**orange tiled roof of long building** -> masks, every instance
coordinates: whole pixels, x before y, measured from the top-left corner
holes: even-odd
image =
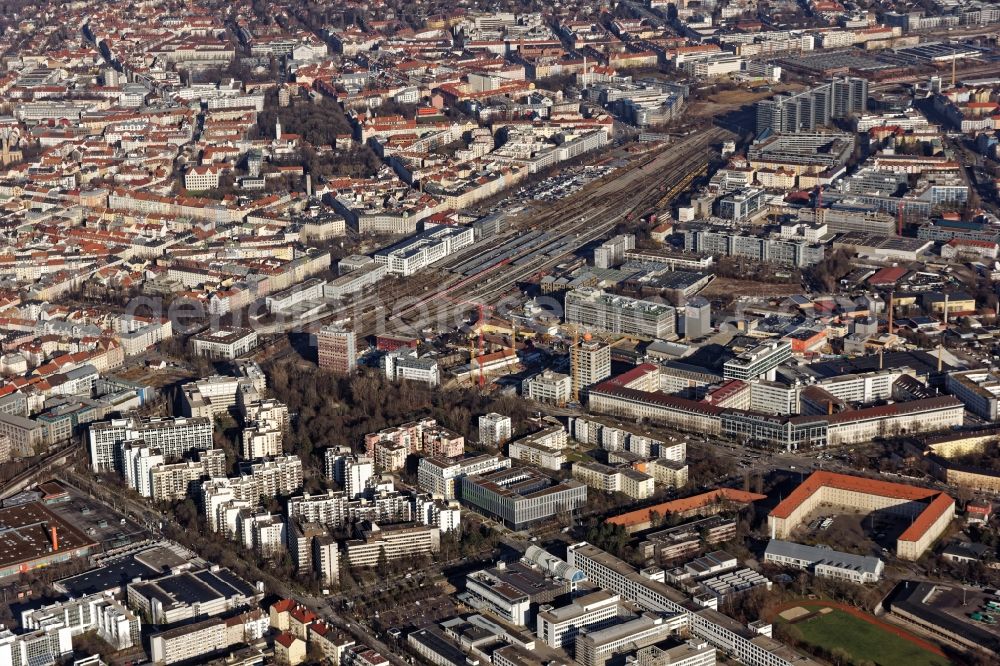
[[[730,501],[744,503],[748,503],[765,499],[767,496],[731,488],[720,488],[702,494],[670,501],[608,518],[605,522],[626,527],[649,521],[651,512],[655,511],[663,516],[669,513],[682,513],[704,507],[719,501]]]
[[[778,518],[788,518],[797,507],[822,487],[829,487],[838,489],[911,501],[927,500],[937,496],[931,503],[932,508],[942,497],[947,499],[946,505],[954,500],[947,495],[937,490],[825,471],[815,471],[785,499],[771,511],[771,515]],[[906,532],[910,532],[924,518],[925,510]]]
[[[625,386],[638,379],[652,372],[658,372],[659,368],[654,364],[648,363],[644,363],[636,366],[621,374],[611,377],[600,384],[597,388],[609,388]]]
[[[929,504],[927,508],[916,517],[908,528],[902,533],[898,539],[900,541],[916,541],[921,538],[928,529],[947,511],[950,506],[954,505],[954,499],[945,493],[941,493]]]

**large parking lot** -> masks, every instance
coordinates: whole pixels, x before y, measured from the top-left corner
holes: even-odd
[[[1000,602],[1000,597],[990,594],[981,589],[970,587],[966,588],[943,586],[937,586],[932,595],[926,600],[927,604],[937,611],[943,613],[960,622],[969,624],[1000,637],[1000,611],[997,607]]]
[[[429,597],[401,605],[380,613],[379,618],[379,625],[388,628],[409,629],[423,627],[454,616],[460,611],[449,595],[438,595]]]
[[[876,512],[864,515],[834,507],[819,507],[803,521],[795,531],[794,540],[812,544],[823,544],[835,549],[865,555],[870,555],[882,558],[891,557],[895,552],[895,543],[900,534],[909,526],[909,522],[897,516],[882,512]]]
[[[49,506],[52,511],[103,545],[105,549],[115,548],[146,537],[141,527],[122,515],[73,489],[70,489],[69,499]]]
[[[521,199],[530,199],[538,201],[556,201],[574,193],[587,184],[602,177],[613,170],[612,166],[601,165],[599,166],[587,166],[572,168],[544,180],[536,184],[521,188],[516,192],[516,196]]]

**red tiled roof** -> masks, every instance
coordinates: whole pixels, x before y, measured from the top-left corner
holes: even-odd
[[[648,363],[643,363],[617,376],[608,379],[600,384],[597,388],[604,388],[623,387],[644,376],[652,372],[657,372],[659,367],[654,364]]]
[[[830,425],[846,422],[865,420],[875,418],[880,418],[941,408],[958,407],[963,403],[953,396],[936,396],[936,397],[914,400],[887,405],[871,407],[843,412],[826,417]]]
[[[271,608],[276,612],[281,613],[289,611],[296,606],[296,602],[291,599],[283,599],[273,604]]]
[[[711,404],[723,401],[750,387],[748,383],[738,379],[733,379],[728,381],[706,395],[704,401]]]
[[[590,390],[591,395],[600,394],[614,396],[638,402],[651,403],[667,408],[682,410],[689,413],[710,416],[718,416],[727,410],[723,408],[707,403],[671,395],[657,391],[652,392],[615,385],[610,382],[604,382]]]
[[[929,504],[927,508],[916,517],[910,526],[902,533],[898,539],[900,541],[918,541],[924,534],[948,509],[954,505],[954,500],[948,495],[941,493]]]
[[[949,241],[947,244],[954,247],[960,245],[964,246],[979,247],[989,249],[997,248],[998,244],[991,241],[987,241],[971,239],[962,239],[956,238]]]
[[[701,508],[721,500],[745,503],[766,499],[767,496],[730,488],[721,488],[698,495],[670,501],[608,518],[605,522],[626,527],[643,523],[649,521],[651,512],[655,511],[662,515],[669,513],[683,513]]]
[[[891,284],[896,282],[908,273],[907,269],[900,267],[890,267],[879,270],[867,280],[871,284]]]
[[[295,605],[297,606],[290,611],[290,616],[302,624],[307,625],[318,619],[318,616],[306,607],[301,605]]]
[[[954,500],[948,495],[937,490],[825,471],[815,471],[785,499],[772,510],[770,515],[777,518],[788,518],[796,508],[821,488],[826,487],[909,501],[930,501],[926,509],[917,516],[909,528],[899,537],[899,541],[916,541],[954,504]]]
[[[313,632],[319,635],[324,636],[331,631],[331,627],[321,620],[318,620],[309,625],[309,629]]]
[[[822,487],[828,487],[881,496],[916,501],[928,499],[940,491],[907,485],[824,471],[815,471],[787,497],[772,510],[770,515],[779,518],[788,518],[797,507]]]

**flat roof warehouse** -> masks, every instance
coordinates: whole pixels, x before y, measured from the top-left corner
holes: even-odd
[[[0,509],[0,575],[6,576],[45,564],[48,558],[79,555],[86,555],[89,550],[97,546],[97,542],[37,501]]]

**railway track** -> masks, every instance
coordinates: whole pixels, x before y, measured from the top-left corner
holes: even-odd
[[[619,203],[630,203],[631,192],[618,194],[622,180],[631,182],[638,178],[645,180],[656,176],[656,168],[668,153],[671,158],[693,144],[704,144],[707,136],[712,140],[721,140],[725,132],[715,127],[707,133],[694,137],[689,137],[643,159],[620,172],[606,176],[592,183],[559,204],[541,213],[522,213],[515,217],[511,228],[505,232],[437,262],[435,268],[452,271],[457,269],[464,274],[474,274],[460,269],[482,259],[483,268],[489,266],[488,260],[491,254],[499,261],[502,256],[502,246],[517,240],[523,234],[565,233],[561,225],[592,212],[596,206],[607,204],[606,198],[613,195]],[[669,192],[662,200],[670,199]]]
[[[568,241],[559,245],[559,250],[551,253],[541,253],[533,246],[504,258],[472,275],[450,284],[445,282],[432,293],[381,321],[389,331],[399,327],[418,329],[430,324],[456,325],[479,303],[487,304],[511,290],[516,284],[541,271],[551,269],[562,259],[609,232],[620,222],[637,219],[676,198],[697,176],[706,172],[709,160],[708,147],[729,134],[722,128],[714,128],[673,145],[670,149],[648,159],[619,178],[606,182],[561,206],[532,219],[526,230],[522,224],[520,234],[543,230]],[[384,310],[365,317],[356,328],[363,335],[374,334]],[[493,247],[517,237],[519,232],[516,227],[511,232],[490,242]],[[471,252],[449,263],[453,267],[461,267],[476,256]],[[647,184],[651,176],[659,182],[651,187]]]
[[[550,234],[563,234],[573,230],[566,225],[573,225],[578,217],[585,217],[587,222],[594,217],[594,209],[601,207],[627,206],[640,215],[652,208],[661,207],[684,191],[694,178],[705,173],[708,160],[702,160],[700,168],[695,164],[682,180],[675,183],[675,173],[659,175],[664,184],[659,188],[650,187],[643,181],[639,186],[646,192],[637,199],[631,188],[623,192],[615,192],[616,181],[606,182],[581,196],[561,204],[558,208],[522,223],[522,227],[527,226],[527,233],[534,234],[546,232]],[[453,270],[469,264],[477,258],[496,253],[499,247],[515,239],[526,230],[516,228],[517,220],[514,228],[502,235],[481,243],[474,249],[439,263],[437,267]],[[619,179],[651,178],[656,176],[656,169],[664,159],[664,153],[649,158],[623,175]],[[703,145],[708,141],[722,138],[725,133],[720,130],[709,132],[710,140],[703,135],[693,139],[688,139],[671,147],[671,157],[675,152],[683,152],[692,145]],[[656,196],[656,192],[665,192],[664,196]],[[667,183],[673,185],[668,190]]]
[[[41,480],[43,476],[49,478],[59,478],[62,471],[76,462],[75,457],[83,450],[76,439],[56,450],[50,452],[42,459],[4,483],[0,489],[0,497],[7,498],[26,489],[33,484]]]
[[[955,73],[958,80],[977,78],[985,78],[991,76],[1000,76],[1000,64],[994,63],[990,63],[966,68],[959,67]],[[924,73],[917,75],[907,75],[890,78],[873,82],[868,88],[873,91],[882,90],[906,83],[914,83],[927,80],[933,73]],[[949,69],[936,72],[943,78],[950,80],[951,72]]]
[[[535,274],[552,268],[561,260],[608,233],[620,222],[637,219],[662,207],[682,193],[698,175],[705,173],[709,160],[708,147],[732,135],[725,129],[714,127],[708,131],[687,137],[627,168],[588,185],[568,199],[540,212],[521,213],[513,220],[511,229],[481,245],[450,257],[418,275],[393,284],[393,292],[387,293],[383,288],[356,298],[299,329],[306,333],[315,333],[325,323],[349,319],[360,338],[386,332],[417,331],[428,324],[441,323],[448,328],[460,326],[465,315],[475,310],[478,303],[490,304]],[[487,264],[469,276],[454,270],[502,244],[513,241],[534,231],[550,234],[546,252],[535,246]],[[272,361],[291,355],[294,351],[287,339],[274,343],[266,355]]]

